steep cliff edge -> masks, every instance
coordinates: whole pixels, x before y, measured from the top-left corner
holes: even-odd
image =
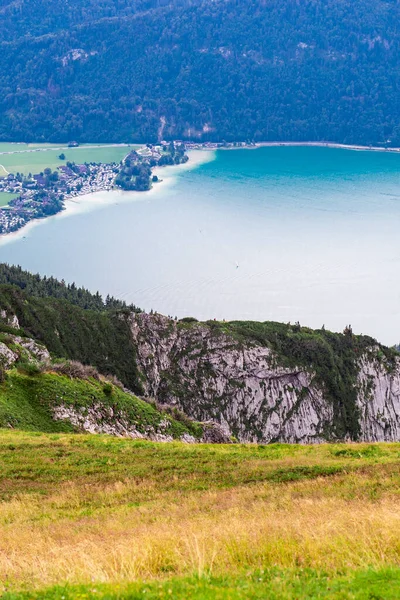
[[[94,366],[103,376],[114,375],[130,390],[138,395],[180,409],[191,418],[202,422],[217,421],[223,429],[204,426],[203,440],[222,441],[232,435],[242,441],[268,442],[275,441],[308,443],[335,440],[400,441],[400,354],[395,350],[384,347],[370,337],[354,335],[349,326],[340,334],[288,324],[245,322],[215,322],[199,323],[194,319],[173,320],[162,316],[145,314],[116,300],[104,302],[99,295],[51,279],[47,280],[0,264],[0,279],[13,284],[0,285],[0,334],[19,337],[13,341],[18,347],[40,343],[53,359],[67,359]],[[4,361],[13,361],[13,344],[0,346]]]
[[[296,326],[267,323],[213,323],[179,322],[157,315],[138,314],[130,317],[131,332],[136,349],[137,364],[145,394],[163,402],[178,406],[188,415],[199,420],[211,419],[219,422],[241,441],[307,443],[341,439],[400,441],[400,358],[396,352],[379,345],[373,338],[353,335],[349,328],[344,334],[333,334],[324,330],[314,331]]]

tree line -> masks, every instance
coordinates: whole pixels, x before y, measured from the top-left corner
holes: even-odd
[[[9,265],[5,263],[0,263],[0,285],[8,284],[16,286],[31,296],[42,298],[53,298],[66,300],[70,303],[84,309],[103,312],[109,310],[127,310],[141,313],[140,309],[132,304],[128,305],[123,301],[107,295],[105,299],[101,296],[99,292],[93,293],[83,287],[79,287],[74,283],[69,284],[62,280],[60,281],[53,277],[41,276],[38,274],[32,274],[24,270],[19,266]]]

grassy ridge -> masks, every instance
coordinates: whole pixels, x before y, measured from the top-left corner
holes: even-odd
[[[148,403],[123,391],[106,381],[72,379],[56,373],[39,373],[32,376],[26,375],[15,369],[7,373],[5,380],[0,386],[0,427],[8,427],[34,431],[51,432],[73,432],[75,428],[68,422],[54,420],[52,410],[58,406],[71,408],[84,414],[93,407],[98,407],[100,422],[112,426],[117,419],[122,419],[142,434],[148,433],[149,429],[156,432],[163,421],[162,431],[166,435],[178,438],[186,433],[200,438],[202,434],[202,428],[188,419],[183,423],[160,411]],[[115,417],[108,414],[111,408],[112,413]]]
[[[399,464],[400,444],[366,444],[307,446],[272,445],[268,446],[239,445],[227,446],[164,444],[96,436],[28,433],[0,431],[0,582],[8,591],[7,600],[29,597],[56,599],[83,598],[224,598],[398,598],[400,547],[398,536],[400,521],[398,510],[400,482]]]
[[[135,346],[131,334],[129,321],[130,309],[114,299],[103,300],[99,295],[60,283],[53,279],[41,280],[39,276],[32,276],[17,268],[0,265],[0,280],[15,285],[0,285],[0,308],[11,315],[16,314],[22,327],[29,336],[42,342],[55,357],[77,360],[93,365],[104,374],[114,374],[128,387],[139,395],[143,393],[142,376],[137,367]],[[371,361],[376,361],[388,374],[395,369],[399,354],[396,349],[383,346],[369,336],[354,335],[348,327],[343,333],[333,333],[324,329],[316,330],[296,325],[269,322],[218,322],[210,321],[200,326],[208,329],[208,336],[225,334],[231,337],[234,344],[248,346],[256,343],[274,350],[276,366],[302,367],[314,374],[314,381],[323,390],[333,409],[333,424],[325,433],[326,439],[358,439],[360,434],[359,408],[357,402],[357,381],[360,357],[369,355]],[[192,395],[182,377],[181,369],[177,361],[172,361],[171,368],[163,376],[167,399],[172,394],[179,394],[181,406],[189,412],[201,392],[195,386]],[[178,323],[178,331],[182,333],[198,326],[196,319],[184,319]],[[208,378],[207,370],[187,373],[191,380]],[[254,430],[254,424],[250,420],[247,424],[250,433],[262,436],[262,431]],[[182,353],[189,352],[186,344]]]

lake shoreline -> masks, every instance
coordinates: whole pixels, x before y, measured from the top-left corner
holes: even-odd
[[[246,144],[242,142],[234,142],[238,145],[221,145],[217,142],[206,142],[204,143],[186,142],[189,152],[191,149],[200,151],[233,150],[256,150],[265,147],[313,147],[330,148],[347,150],[360,151],[383,152],[400,153],[400,147],[392,147],[368,146],[353,144],[344,144],[333,142],[319,142],[315,141],[301,142],[283,142],[276,141],[272,142],[256,142],[253,144]]]
[[[370,335],[389,345],[397,343],[400,326],[398,271],[400,267],[400,245],[398,240],[400,155],[300,147],[260,149],[257,153],[196,152],[184,166],[159,168],[161,182],[154,184],[151,192],[102,192],[76,198],[70,204],[69,213],[44,220],[21,234],[27,239],[15,239],[0,246],[3,262],[19,265],[30,272],[56,277],[105,295],[109,293],[141,308],[180,318],[191,316],[201,320],[300,322],[304,326],[340,331],[349,323],[355,333]],[[194,168],[197,157],[201,161],[211,161]]]
[[[56,214],[32,219],[15,231],[3,234],[0,234],[0,246],[25,237],[34,228],[53,219],[59,219],[94,210],[120,202],[130,202],[141,199],[143,200],[155,194],[160,190],[174,183],[177,174],[182,171],[191,170],[202,164],[214,159],[210,154],[206,159],[204,151],[188,150],[189,161],[177,165],[153,167],[152,173],[158,176],[159,180],[148,190],[142,191],[124,191],[116,187],[109,190],[94,190],[65,198],[63,209]],[[110,201],[104,200],[104,193],[112,200]]]
[[[307,142],[264,142],[256,143],[256,147],[270,147],[285,146],[302,147],[300,146],[309,147],[323,147],[340,149],[357,150],[363,151],[394,152],[400,152],[400,147],[390,147],[388,148],[376,146],[368,146],[352,144],[343,144],[332,142],[314,142],[311,141]]]
[[[342,144],[334,142],[320,142],[316,141],[300,142],[287,141],[289,142],[273,141],[275,142],[257,142],[253,144],[230,146],[221,146],[216,143],[209,142],[196,144],[192,142],[186,142],[189,161],[178,165],[156,166],[152,168],[152,173],[160,178],[149,190],[123,192],[114,187],[106,193],[134,194],[135,199],[137,195],[148,197],[167,185],[171,185],[175,179],[174,174],[181,170],[191,170],[197,166],[214,159],[216,151],[247,150],[256,150],[261,148],[294,147],[300,148],[315,147],[359,151],[400,153],[400,147],[383,148],[376,146],[370,146]],[[22,238],[34,227],[50,219],[70,216],[83,212],[88,212],[102,206],[116,203],[95,199],[103,190],[94,188],[90,193],[86,191],[64,198],[64,208],[56,214],[32,219],[15,231],[0,234],[0,246],[15,239]],[[205,153],[209,155],[213,154],[212,158],[204,158]],[[160,177],[167,175],[164,180]],[[236,144],[245,144],[240,141]]]

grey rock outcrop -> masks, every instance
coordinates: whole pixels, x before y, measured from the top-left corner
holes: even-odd
[[[360,359],[359,367],[357,403],[360,413],[361,439],[365,441],[400,441],[400,360],[396,361],[396,365],[388,364],[383,360],[378,360],[378,350]]]
[[[227,427],[219,424],[213,421],[202,422],[203,430],[203,437],[201,441],[204,443],[219,444],[224,444],[232,442],[232,437]]]
[[[101,404],[95,404],[89,407],[77,407],[61,404],[52,408],[53,416],[55,420],[66,421],[70,423],[80,431],[95,434],[106,434],[118,437],[127,437],[133,439],[145,439],[160,442],[171,442],[174,440],[173,436],[166,433],[170,425],[168,420],[161,420],[156,427],[148,426],[144,431],[140,431],[133,425],[131,420],[122,411],[116,412],[112,407]],[[186,432],[179,438],[186,443],[197,443],[200,441]]]
[[[96,404],[88,408],[60,405],[53,408],[53,417],[57,420],[61,420],[68,421],[78,429],[90,433],[97,434],[101,433],[111,435],[118,437],[128,437],[132,439],[148,439],[156,441],[173,441],[173,436],[165,435],[164,430],[170,424],[161,422],[156,430],[150,426],[145,432],[141,432],[136,429],[125,415],[121,413],[115,414],[112,408],[104,405]]]
[[[278,358],[270,348],[253,343],[240,341],[207,325],[199,324],[188,326],[159,315],[140,314],[131,316],[130,326],[137,353],[137,365],[142,377],[142,384],[146,395],[154,397],[161,402],[177,406],[189,416],[199,421],[212,421],[220,423],[227,435],[234,435],[242,442],[262,442],[315,443],[337,439],[334,425],[335,407],[312,367],[287,368],[280,365]],[[354,383],[355,412],[359,423],[360,439],[368,441],[400,440],[400,359],[390,364],[379,358],[379,348],[372,348],[357,360],[358,375]]]
[[[8,326],[13,328],[18,330],[20,326],[19,321],[16,315],[14,314],[8,314],[5,310],[1,310],[0,313],[0,319],[4,321]]]
[[[15,343],[25,350],[28,356],[31,360],[36,361],[42,363],[50,363],[50,354],[48,350],[44,346],[29,338],[23,338],[19,336],[13,336]]]
[[[22,337],[9,334],[7,337],[8,343],[0,342],[0,366],[6,370],[11,368],[22,356],[30,362],[46,364],[50,362],[50,355],[47,349],[30,338],[22,338]]]
[[[18,358],[18,353],[14,352],[4,343],[0,342],[0,366],[5,370],[9,369],[16,362]]]

